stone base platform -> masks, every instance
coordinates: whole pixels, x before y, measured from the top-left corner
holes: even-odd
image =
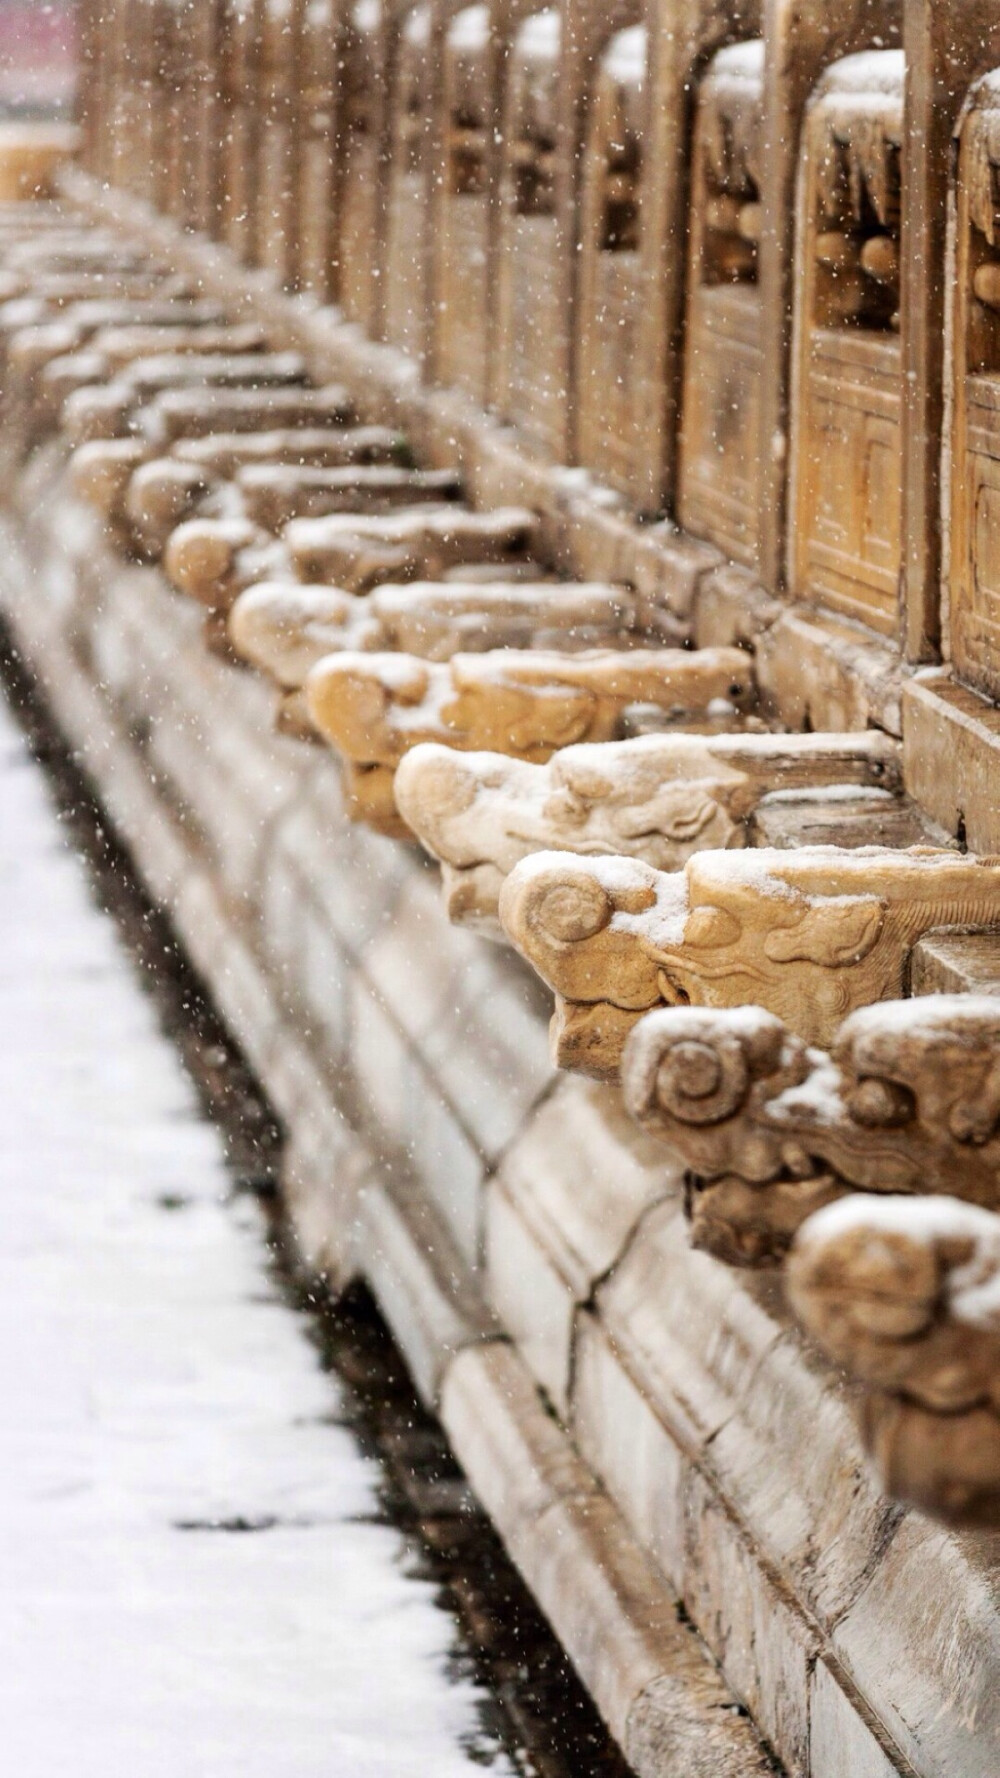
[[[1000,1768],[1000,1540],[955,1536],[884,1499],[866,1470],[844,1389],[795,1332],[771,1284],[735,1275],[687,1246],[676,1178],[659,1148],[631,1127],[613,1092],[553,1074],[546,1052],[546,1002],[511,955],[446,925],[434,876],[417,853],[347,825],[335,765],[324,750],[273,735],[271,694],[256,678],[204,652],[198,611],[170,593],[156,570],[124,566],[67,491],[56,452],[36,459],[4,510],[0,602],[18,643],[115,824],[265,1086],[288,1134],[285,1194],[303,1266],[340,1282],[360,1272],[372,1286],[425,1398],[437,1407],[462,1465],[636,1770],[646,1778],[741,1778],[779,1768],[803,1778],[995,1778]]]

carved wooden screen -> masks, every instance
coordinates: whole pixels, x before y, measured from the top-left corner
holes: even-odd
[[[567,407],[565,283],[560,276],[560,255],[565,246],[557,205],[557,92],[560,66],[561,18],[553,7],[528,17],[518,30],[512,47],[503,134],[501,300],[499,347],[498,401],[506,418],[516,421],[556,456],[564,457]]]
[[[445,36],[443,78],[444,140],[443,189],[437,209],[438,247],[434,358],[438,381],[458,384],[481,404],[488,400],[490,301],[489,274],[491,205],[490,181],[494,59],[491,55],[491,15],[489,6],[479,3],[456,14]]]
[[[648,40],[646,28],[640,25],[615,33],[602,54],[593,86],[588,117],[583,176],[579,381],[578,458],[603,480],[627,493],[632,489],[636,443],[634,378],[638,373],[637,329],[642,293],[640,238],[642,207],[642,151],[645,98],[648,91]]]
[[[951,490],[950,641],[955,671],[970,684],[994,698],[1000,697],[1000,75],[989,74],[976,88],[961,131],[958,163],[954,351],[954,402]]]
[[[804,134],[800,216],[796,258],[797,340],[793,401],[794,503],[791,535],[793,591],[894,637],[898,633],[901,530],[901,373],[899,327],[900,170],[903,106],[903,53],[878,50],[843,59],[824,76],[809,107]]]
[[[400,28],[391,101],[391,158],[387,226],[386,306],[385,333],[390,342],[418,355],[423,354],[426,307],[426,258],[428,227],[431,69],[430,64],[430,7],[420,3],[405,16]]]
[[[764,45],[754,40],[719,50],[699,87],[694,142],[678,504],[681,522],[695,534],[712,540],[737,560],[751,566],[756,560],[759,527],[762,375],[761,303],[758,276]]]

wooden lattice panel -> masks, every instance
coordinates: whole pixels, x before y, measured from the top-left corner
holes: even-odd
[[[640,238],[642,211],[642,150],[644,111],[648,85],[648,41],[646,28],[638,25],[614,34],[601,57],[590,104],[583,179],[578,444],[578,459],[603,480],[627,493],[631,490],[636,444],[634,385],[638,347],[638,324],[642,293]]]
[[[901,552],[901,364],[899,330],[900,149],[902,140],[903,60],[900,51],[877,51],[843,59],[825,75],[809,108],[804,139],[797,269],[797,343],[793,403],[794,483],[792,538],[794,592],[894,637],[898,631]]]
[[[759,531],[762,373],[761,304],[758,274],[760,163],[763,102],[763,42],[754,40],[725,48],[717,54],[700,86],[694,143],[683,410],[679,470],[679,511],[683,524],[695,534],[712,540],[739,562],[754,565]]]

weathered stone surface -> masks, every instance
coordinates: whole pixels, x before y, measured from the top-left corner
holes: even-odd
[[[903,677],[894,650],[879,645],[864,632],[838,620],[792,608],[761,631],[756,643],[760,691],[792,729],[856,730],[875,725],[898,737],[902,732],[901,700]]]
[[[915,947],[911,964],[911,992],[915,995],[949,993],[995,994],[1000,992],[1000,937],[995,933],[984,934],[944,932],[930,934]]]
[[[714,698],[729,697],[741,704],[752,699],[752,663],[738,651],[635,650],[562,655],[549,651],[500,650],[479,655],[457,655],[443,664],[404,655],[341,655],[321,661],[309,677],[306,689],[310,712],[318,729],[349,761],[395,768],[408,750],[425,740],[443,740],[462,750],[493,748],[531,760],[544,761],[559,747],[581,739],[609,740],[619,732],[624,711],[632,703],[651,703],[664,710],[705,708]]]
[[[851,1413],[826,1364],[809,1354],[773,1286],[748,1287],[716,1262],[685,1247],[680,1206],[666,1204],[652,1208],[622,1259],[598,1292],[597,1309],[605,1340],[628,1375],[644,1409],[629,1408],[630,1390],[621,1405],[639,1425],[646,1410],[654,1413],[680,1451],[709,1476],[764,1559],[827,1632],[866,1584],[900,1510],[885,1500],[867,1469]],[[602,1476],[619,1476],[613,1490],[640,1524],[657,1512],[656,1548],[672,1549],[678,1562],[684,1546],[669,1487],[659,1496],[654,1472],[637,1469],[632,1490],[628,1461],[631,1433],[605,1447],[600,1426],[591,1421],[585,1444]],[[812,1429],[808,1441],[800,1437],[803,1423]]]
[[[680,1190],[676,1172],[647,1138],[636,1139],[612,1091],[576,1081],[563,1081],[539,1107],[508,1150],[486,1197],[485,1248],[486,1283],[491,1299],[534,1375],[562,1410],[568,1405],[576,1311],[616,1262],[647,1206]]]
[[[285,690],[300,689],[313,666],[328,653],[397,650],[440,662],[459,652],[484,652],[498,647],[540,645],[577,650],[595,645],[612,646],[631,637],[635,611],[628,593],[605,585],[564,585],[524,578],[507,582],[500,578],[508,569],[484,569],[482,578],[456,579],[454,570],[447,581],[378,586],[362,601],[336,587],[303,586],[281,581],[251,587],[236,600],[228,619],[229,634],[239,654],[266,672]]]
[[[921,1200],[848,1198],[811,1218],[799,1232],[787,1269],[787,1287],[792,1304],[825,1349],[875,1391],[865,1403],[863,1430],[889,1490],[958,1524],[993,1524],[1000,1485],[1000,1415],[997,1400],[997,1310],[1000,1287],[1000,1217],[949,1197],[930,1196]]]
[[[683,1158],[692,1175],[690,1206],[695,1243],[731,1263],[772,1263],[783,1255],[802,1221],[820,1206],[853,1189],[926,1195],[944,1191],[991,1209],[1000,1208],[1000,1106],[996,1085],[1000,1069],[1000,1012],[994,999],[961,994],[879,1004],[856,1011],[841,1027],[830,1053],[808,1049],[782,1023],[758,1008],[743,1007],[724,1012],[677,1008],[647,1015],[630,1035],[621,1067],[627,1105],[645,1127],[659,1132]]]
[[[743,1778],[766,1768],[763,1755],[694,1637],[679,1619],[676,1603],[662,1578],[628,1538],[621,1521],[535,1393],[526,1373],[509,1347],[494,1343],[465,1353],[449,1369],[442,1396],[442,1419],[471,1481],[495,1517],[513,1557],[536,1592],[611,1727],[642,1775]]]
[[[1000,852],[1000,822],[995,787],[1000,766],[1000,713],[986,699],[955,681],[947,670],[926,671],[909,680],[904,689],[904,773],[908,792],[947,833],[960,836],[976,851],[992,853]]]
[[[781,1016],[805,1042],[829,1043],[847,1010],[902,994],[911,947],[930,929],[954,925],[989,928],[1000,914],[1000,872],[991,860],[976,861],[944,850],[842,849],[818,847],[789,852],[778,850],[711,852],[692,857],[683,872],[661,873],[632,858],[581,859],[565,853],[540,853],[522,861],[505,881],[500,898],[501,921],[508,936],[572,1012],[605,1003],[632,1018],[661,1003],[724,1006],[756,1003]],[[591,1071],[612,1073],[621,1059],[622,1019],[589,1057]]]
[[[456,1356],[469,1346],[496,1339],[497,1327],[473,1284],[461,1255],[451,1242],[448,1230],[428,1205],[403,1182],[392,1182],[383,1176],[370,1177],[361,1196],[358,1237],[365,1272],[383,1313],[406,1356],[415,1385],[428,1406],[438,1407]]]
[[[848,1698],[825,1661],[819,1660],[814,1670],[811,1689],[810,1752],[812,1767],[818,1778],[898,1778],[900,1768],[888,1755],[855,1705]]]
[[[829,845],[848,847],[877,846],[899,849],[926,844],[946,843],[939,829],[928,821],[913,801],[876,789],[860,791],[848,785],[814,793],[807,791],[778,791],[761,799],[748,826],[752,843],[760,848]]]
[[[443,867],[445,897],[452,919],[494,936],[499,930],[497,906],[501,884],[520,859],[538,851],[561,850],[589,855],[601,852],[639,857],[661,870],[679,869],[695,851],[743,845],[760,801],[780,786],[894,785],[899,771],[896,743],[875,732],[860,737],[672,734],[562,748],[546,766],[487,753],[461,758],[444,746],[429,744],[409,754],[396,775],[396,800],[404,819]]]
[[[956,1538],[917,1512],[904,1515],[868,1584],[834,1632],[834,1653],[856,1684],[863,1674],[863,1696],[877,1719],[917,1771],[968,1772],[975,1778],[990,1778],[996,1768],[1000,1726],[997,1709],[997,1605],[1000,1552],[995,1534]]]

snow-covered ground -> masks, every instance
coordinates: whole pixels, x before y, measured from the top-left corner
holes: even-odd
[[[479,1720],[475,1685],[446,1671],[454,1632],[426,1582],[405,1573],[401,1535],[379,1521],[373,1470],[337,1419],[338,1382],[320,1371],[303,1324],[278,1296],[268,1275],[258,1208],[244,1198],[229,1202],[220,1139],[207,1123],[107,918],[92,905],[80,865],[65,849],[42,776],[0,704],[0,1771],[22,1778],[472,1778]],[[498,1755],[491,1770],[506,1778],[512,1768]]]

